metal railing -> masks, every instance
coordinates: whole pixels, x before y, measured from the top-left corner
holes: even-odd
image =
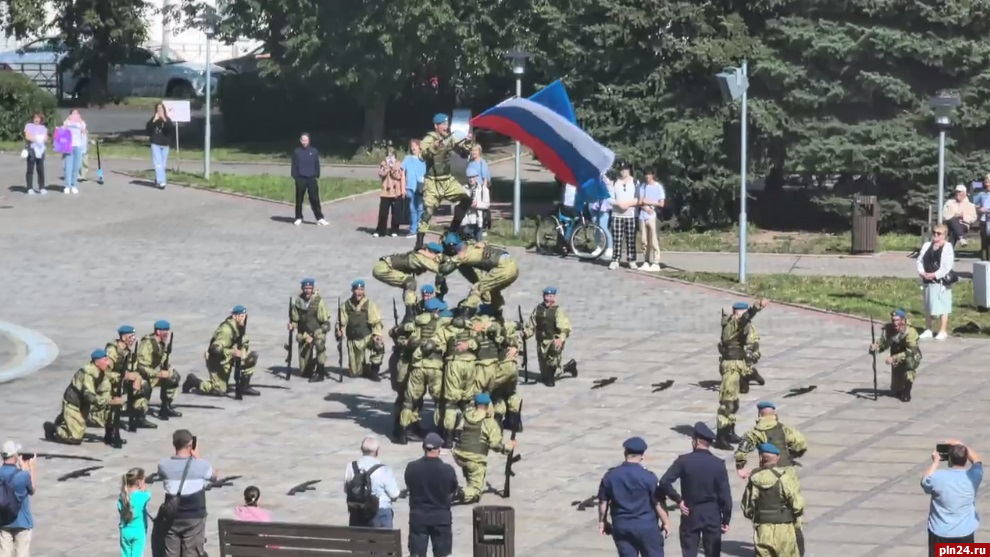
[[[11,71],[17,72],[23,74],[29,78],[31,82],[39,87],[48,91],[59,99],[63,99],[63,76],[56,63],[0,63],[0,70]]]

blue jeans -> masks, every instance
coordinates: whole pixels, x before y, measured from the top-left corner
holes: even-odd
[[[152,160],[155,172],[155,182],[158,186],[166,183],[166,170],[169,151],[169,147],[152,144],[151,146]]]
[[[390,508],[386,509],[379,509],[371,523],[371,527],[375,528],[393,530],[393,525],[394,511]]]
[[[66,188],[76,187],[84,153],[84,147],[78,146],[73,146],[71,154],[63,154],[63,163],[64,183]]]
[[[609,224],[610,218],[610,212],[593,212],[592,214],[595,218],[596,223],[602,228],[604,229],[607,240],[607,249],[612,250],[613,248],[613,238],[611,233]]]
[[[409,198],[410,231],[410,234],[417,234],[419,225],[420,218],[423,212],[423,197],[421,191],[417,190],[410,193]]]

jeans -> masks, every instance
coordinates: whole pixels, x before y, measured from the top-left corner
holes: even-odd
[[[409,199],[410,230],[410,234],[418,234],[419,223],[423,210],[423,197],[420,191],[417,190],[409,193]]]
[[[928,533],[928,541],[929,557],[939,557],[939,548],[935,544],[947,543],[950,544],[971,543],[975,543],[975,531],[974,533],[964,537],[954,538],[944,538],[936,535],[929,530]]]
[[[37,173],[38,181],[38,186],[37,190],[41,190],[45,188],[45,156],[43,153],[41,157],[36,157],[33,151],[29,147],[28,151],[26,175],[26,187],[33,190],[34,178],[34,174]]]
[[[166,184],[166,170],[169,151],[169,147],[152,144],[151,147],[152,160],[155,172],[155,184],[160,186]]]
[[[63,154],[63,173],[65,187],[69,188],[76,187],[84,153],[84,148],[80,146],[73,146],[71,154]]]
[[[607,250],[613,250],[613,239],[609,224],[610,222],[610,212],[594,212],[592,213],[595,218],[595,221],[605,232],[607,240]]]
[[[360,514],[352,512],[349,513],[349,527],[367,527],[393,530],[394,511],[390,508],[378,510],[374,517],[369,520]]]

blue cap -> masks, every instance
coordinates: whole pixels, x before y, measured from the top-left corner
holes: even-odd
[[[311,286],[315,286],[315,280],[312,278],[308,277],[301,279],[301,285],[302,287]]]
[[[446,245],[459,245],[463,242],[461,238],[456,232],[448,232],[443,238],[443,243]]]
[[[233,307],[231,311],[232,314],[237,315],[243,314],[247,313],[247,310],[245,306],[241,305],[238,304]]]
[[[893,311],[891,315],[894,316],[902,318],[906,318],[906,311],[903,309],[897,309]]]
[[[170,330],[170,323],[166,320],[157,320],[152,327],[156,330]]]
[[[103,349],[96,349],[91,354],[91,359],[95,361],[96,360],[108,357],[107,352]]]
[[[756,446],[757,450],[761,453],[766,453],[770,454],[779,455],[780,451],[776,446],[770,443],[763,443]]]
[[[118,329],[118,334],[122,335],[135,333],[135,329],[133,326],[129,325],[121,325]]]
[[[420,292],[426,294],[431,294],[435,293],[435,289],[434,285],[430,284],[425,284],[420,288]]]
[[[475,395],[474,400],[475,404],[487,404],[485,405],[491,404],[491,398],[489,394],[483,392]]]
[[[439,254],[443,252],[443,246],[436,242],[430,242],[425,245],[426,249],[434,253]]]
[[[480,304],[476,310],[476,314],[482,316],[494,316],[495,314],[494,306],[490,304]]]
[[[556,295],[557,293],[557,288],[554,286],[548,286],[543,289],[543,294],[546,295]]]
[[[437,113],[433,118],[433,124],[436,125],[448,122],[449,119],[447,115],[442,113]]]
[[[732,309],[735,310],[745,310],[749,308],[749,304],[745,302],[737,302],[732,305]]]
[[[454,312],[452,310],[444,308],[440,313],[440,317],[451,318],[455,317],[454,316]]]
[[[354,280],[351,284],[352,291],[354,289],[361,288],[365,288],[365,281],[361,279],[357,279],[359,280]]]
[[[776,409],[776,407],[774,403],[769,401],[762,401],[758,402],[757,407],[760,410],[769,408],[772,409]]]
[[[697,422],[693,428],[693,437],[711,442],[714,441],[715,437],[716,437],[714,433],[704,422]]]
[[[446,305],[443,301],[436,298],[432,298],[425,301],[424,306],[425,311],[429,312],[442,311],[446,309]]]
[[[423,448],[427,450],[435,450],[440,449],[443,445],[443,439],[440,435],[435,432],[429,432],[424,439],[423,444]]]
[[[622,444],[626,452],[634,454],[642,454],[646,452],[647,448],[647,443],[641,437],[631,437]]]

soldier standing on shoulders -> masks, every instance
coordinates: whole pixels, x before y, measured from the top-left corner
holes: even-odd
[[[481,242],[469,244],[463,241],[458,234],[451,232],[444,237],[444,248],[451,268],[455,268],[473,284],[468,296],[458,307],[465,308],[477,308],[482,302],[490,302],[494,309],[496,317],[501,320],[505,302],[502,292],[510,286],[518,279],[519,271],[517,264],[505,249]]]
[[[453,451],[454,461],[463,471],[466,485],[458,495],[459,502],[466,504],[478,502],[486,485],[487,457],[490,450],[506,455],[515,449],[516,441],[503,442],[502,428],[489,414],[490,396],[484,392],[474,396],[475,407],[458,416],[454,432],[455,443]]]
[[[416,316],[413,321],[414,327],[408,342],[408,347],[412,352],[409,375],[402,400],[402,408],[400,420],[401,435],[397,435],[395,441],[404,445],[409,438],[422,439],[425,435],[420,426],[420,412],[427,389],[432,389],[436,382],[435,377],[442,374],[444,365],[441,352],[437,350],[433,339],[443,320],[440,316],[441,311],[446,310],[446,304],[436,298],[431,298],[423,302],[424,312]],[[433,391],[434,400],[440,395]]]
[[[326,348],[326,335],[332,327],[332,316],[323,299],[315,289],[315,279],[305,277],[301,282],[301,294],[292,301],[288,329],[296,331],[301,377],[309,378],[312,383],[325,380]]]
[[[373,381],[380,381],[380,367],[384,360],[383,325],[380,312],[375,304],[365,296],[365,280],[356,280],[351,283],[352,296],[344,303],[335,332],[335,338],[339,340],[346,338],[347,343],[349,372],[351,377],[364,376]]]
[[[147,415],[149,400],[155,388],[160,386],[160,406],[157,417],[161,420],[167,420],[172,417],[182,417],[181,413],[175,410],[172,405],[177,391],[181,383],[181,377],[171,366],[169,361],[169,369],[161,369],[165,362],[171,333],[169,321],[159,320],[154,323],[154,332],[143,337],[138,344],[137,351],[138,358],[137,363],[138,371],[145,379],[145,385],[134,405],[145,425],[138,427],[150,427],[155,429],[155,425],[142,417]]]
[[[106,372],[111,385],[112,392],[115,392],[120,381],[130,383],[131,398],[133,403],[142,387],[143,382],[140,374],[129,369],[132,352],[135,348],[136,336],[134,327],[129,325],[123,325],[118,328],[118,339],[107,343],[105,350],[110,361],[110,369]],[[109,412],[104,418],[104,423],[110,420]],[[146,420],[135,421],[137,427],[142,427],[139,422]]]
[[[416,295],[417,282],[416,277],[427,272],[438,273],[440,264],[443,258],[442,254],[443,250],[442,246],[435,242],[430,242],[420,249],[398,254],[391,255],[380,258],[373,267],[371,276],[387,285],[403,289],[403,304],[406,308],[406,313],[410,312],[417,302]]]
[[[777,466],[780,450],[772,444],[765,443],[756,447],[760,454],[761,466],[751,473],[741,501],[741,509],[744,516],[752,520],[755,532],[754,537],[755,553],[757,557],[798,557],[802,554],[803,540],[801,533],[800,519],[804,511],[804,501],[795,475],[788,473]]]
[[[449,229],[453,231],[457,231],[471,204],[471,197],[467,189],[456,181],[451,172],[451,154],[456,153],[465,158],[469,155],[473,145],[471,134],[460,140],[453,138],[449,131],[449,117],[445,114],[436,114],[433,119],[434,130],[428,133],[420,142],[421,156],[427,166],[423,191],[423,212],[420,219],[416,243],[416,249],[422,248],[425,232],[436,232],[436,227],[431,227],[431,219],[443,201],[457,203]]]
[[[883,327],[879,341],[870,347],[871,354],[890,350],[890,355],[885,359],[885,363],[891,366],[891,390],[895,396],[904,402],[910,402],[912,389],[922,357],[919,345],[919,335],[915,329],[908,324],[906,313],[902,308],[891,312],[891,322]]]
[[[105,350],[99,349],[91,352],[91,361],[76,372],[63,395],[62,411],[54,422],[44,422],[45,440],[73,445],[78,445],[82,443],[87,425],[95,422],[109,415],[107,406],[121,406],[124,402],[122,397],[112,397],[109,382],[106,375],[110,369],[111,363]],[[105,424],[97,424],[101,427]]]
[[[565,371],[574,377],[578,376],[577,363],[572,359],[561,367],[561,362],[565,343],[571,332],[571,326],[569,320],[556,301],[557,287],[549,286],[543,290],[543,303],[539,304],[533,311],[523,334],[528,338],[535,335],[540,372],[545,385],[553,388],[556,380],[562,378]]]
[[[742,479],[747,479],[749,472],[745,470],[749,454],[758,446],[765,443],[769,443],[782,450],[777,463],[777,468],[788,470],[796,473],[794,466],[795,459],[802,457],[807,451],[806,439],[798,430],[779,421],[774,403],[767,401],[762,401],[757,404],[758,416],[755,427],[744,434],[735,454],[737,475]]]
[[[241,387],[243,395],[260,396],[260,392],[249,386],[258,358],[257,352],[250,351],[249,342],[246,336],[245,325],[247,317],[247,309],[241,305],[236,305],[232,310],[230,316],[217,327],[212,336],[209,347],[204,355],[210,378],[204,381],[189,373],[183,387],[183,394],[195,391],[199,394],[213,396],[226,396],[228,388],[234,374],[235,359],[241,358]]]
[[[759,360],[759,338],[752,321],[756,314],[768,305],[768,301],[764,298],[751,308],[746,302],[738,302],[733,305],[731,314],[723,316],[721,324],[721,337],[719,345],[720,359],[719,371],[721,378],[719,406],[717,414],[717,435],[714,447],[725,450],[732,449],[731,444],[737,443],[741,440],[735,432],[736,415],[739,407],[739,394],[749,392],[748,382],[750,378],[761,386],[766,382],[751,366]]]

